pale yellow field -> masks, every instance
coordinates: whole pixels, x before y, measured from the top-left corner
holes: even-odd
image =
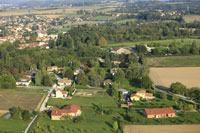
[[[126,126],[125,126],[123,130],[124,132],[125,133],[200,133],[200,125],[128,125]]]
[[[180,82],[190,88],[193,87],[200,87],[200,67],[169,67],[165,68],[150,68],[150,76],[153,82],[157,85],[161,85],[167,87],[168,87],[172,84],[170,83],[179,82]]]
[[[196,21],[200,21],[200,15],[187,15],[183,17],[185,21],[189,23],[190,22]]]
[[[37,10],[14,10],[10,11],[0,12],[0,16],[9,16],[14,15],[12,16],[21,15],[26,15],[30,14],[41,15],[45,15],[58,14],[56,15],[61,14],[73,14],[77,12],[77,11],[82,9],[89,10],[98,9],[99,7],[97,6],[93,6],[95,7],[76,7],[70,8],[68,7],[63,9],[47,10],[41,10],[43,11]]]

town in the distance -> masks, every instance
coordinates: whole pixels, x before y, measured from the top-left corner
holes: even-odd
[[[200,133],[200,12],[200,0],[93,0],[33,0],[29,1],[23,0],[7,0],[5,1],[0,1],[0,133],[112,133]]]

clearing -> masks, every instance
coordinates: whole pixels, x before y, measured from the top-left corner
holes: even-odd
[[[189,23],[195,21],[200,21],[200,15],[186,15],[183,17],[186,22]]]
[[[166,86],[164,87],[168,87],[172,84],[170,83],[179,82],[180,82],[184,84],[185,85],[190,88],[193,87],[200,87],[200,67],[174,67],[170,68],[150,68],[150,76],[153,82],[157,85]]]
[[[171,133],[169,132],[174,133],[199,133],[200,131],[200,125],[128,125],[124,127],[124,133]]]

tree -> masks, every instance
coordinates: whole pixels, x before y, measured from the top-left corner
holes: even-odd
[[[11,117],[14,119],[18,120],[22,120],[22,111],[20,107],[14,107],[11,112]]]
[[[182,94],[183,96],[186,92],[187,91],[186,86],[185,87],[182,83],[178,82],[175,82],[177,83],[172,83],[170,87],[170,91],[177,94]]]
[[[51,79],[49,75],[45,75],[43,78],[43,82],[42,82],[44,86],[52,86],[52,84],[53,84]]]
[[[161,96],[160,97],[164,100],[168,99],[167,98],[167,97],[166,93],[161,93]]]
[[[149,89],[147,88],[152,88],[152,82],[150,78],[148,77],[150,76],[146,76],[142,78],[140,86],[143,88]]]
[[[51,48],[55,48],[56,46],[56,42],[54,40],[50,40],[48,43],[49,47]]]
[[[107,44],[107,40],[103,37],[101,37],[98,42],[98,45],[101,46],[106,46]]]
[[[111,96],[115,96],[113,97],[118,98],[119,97],[118,88],[118,84],[115,82],[114,82],[111,89]]]
[[[5,89],[11,89],[16,88],[16,82],[13,76],[14,75],[8,74],[2,74],[4,75],[0,76],[0,88]]]
[[[64,47],[69,48],[73,48],[74,46],[74,42],[71,36],[69,35],[68,34],[63,45]]]
[[[119,126],[118,127],[118,123],[119,122],[115,121],[113,123],[113,128],[115,131],[118,130]]]
[[[64,73],[64,77],[66,77],[72,80],[73,80],[74,74],[73,70],[70,68],[66,69],[66,71]]]
[[[173,95],[172,98],[173,101],[178,101],[178,97],[175,95]]]
[[[114,80],[116,83],[120,83],[124,81],[125,79],[125,75],[123,70],[119,69],[117,72],[116,74],[115,72],[114,79]]]
[[[31,116],[31,114],[28,110],[24,110],[23,115],[23,120],[26,120],[24,121],[29,120],[30,120]]]
[[[87,85],[88,83],[88,77],[81,71],[77,76],[77,78],[76,83],[80,85]]]
[[[90,72],[88,75],[89,79],[89,84],[92,86],[101,86],[103,82],[103,81],[102,77],[94,72]]]
[[[40,86],[41,84],[42,77],[41,72],[42,71],[38,70],[35,76],[35,85],[36,85]]]
[[[59,32],[58,37],[56,43],[57,46],[63,46],[65,42],[65,38],[64,34],[60,33]]]

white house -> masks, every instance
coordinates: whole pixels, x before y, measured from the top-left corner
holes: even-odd
[[[20,78],[20,79],[16,81],[16,84],[17,86],[22,85],[29,86],[31,82],[31,79],[27,77],[25,78]]]
[[[66,98],[68,94],[68,92],[67,91],[63,91],[59,89],[58,90],[54,90],[51,94],[52,97],[59,98]]]

